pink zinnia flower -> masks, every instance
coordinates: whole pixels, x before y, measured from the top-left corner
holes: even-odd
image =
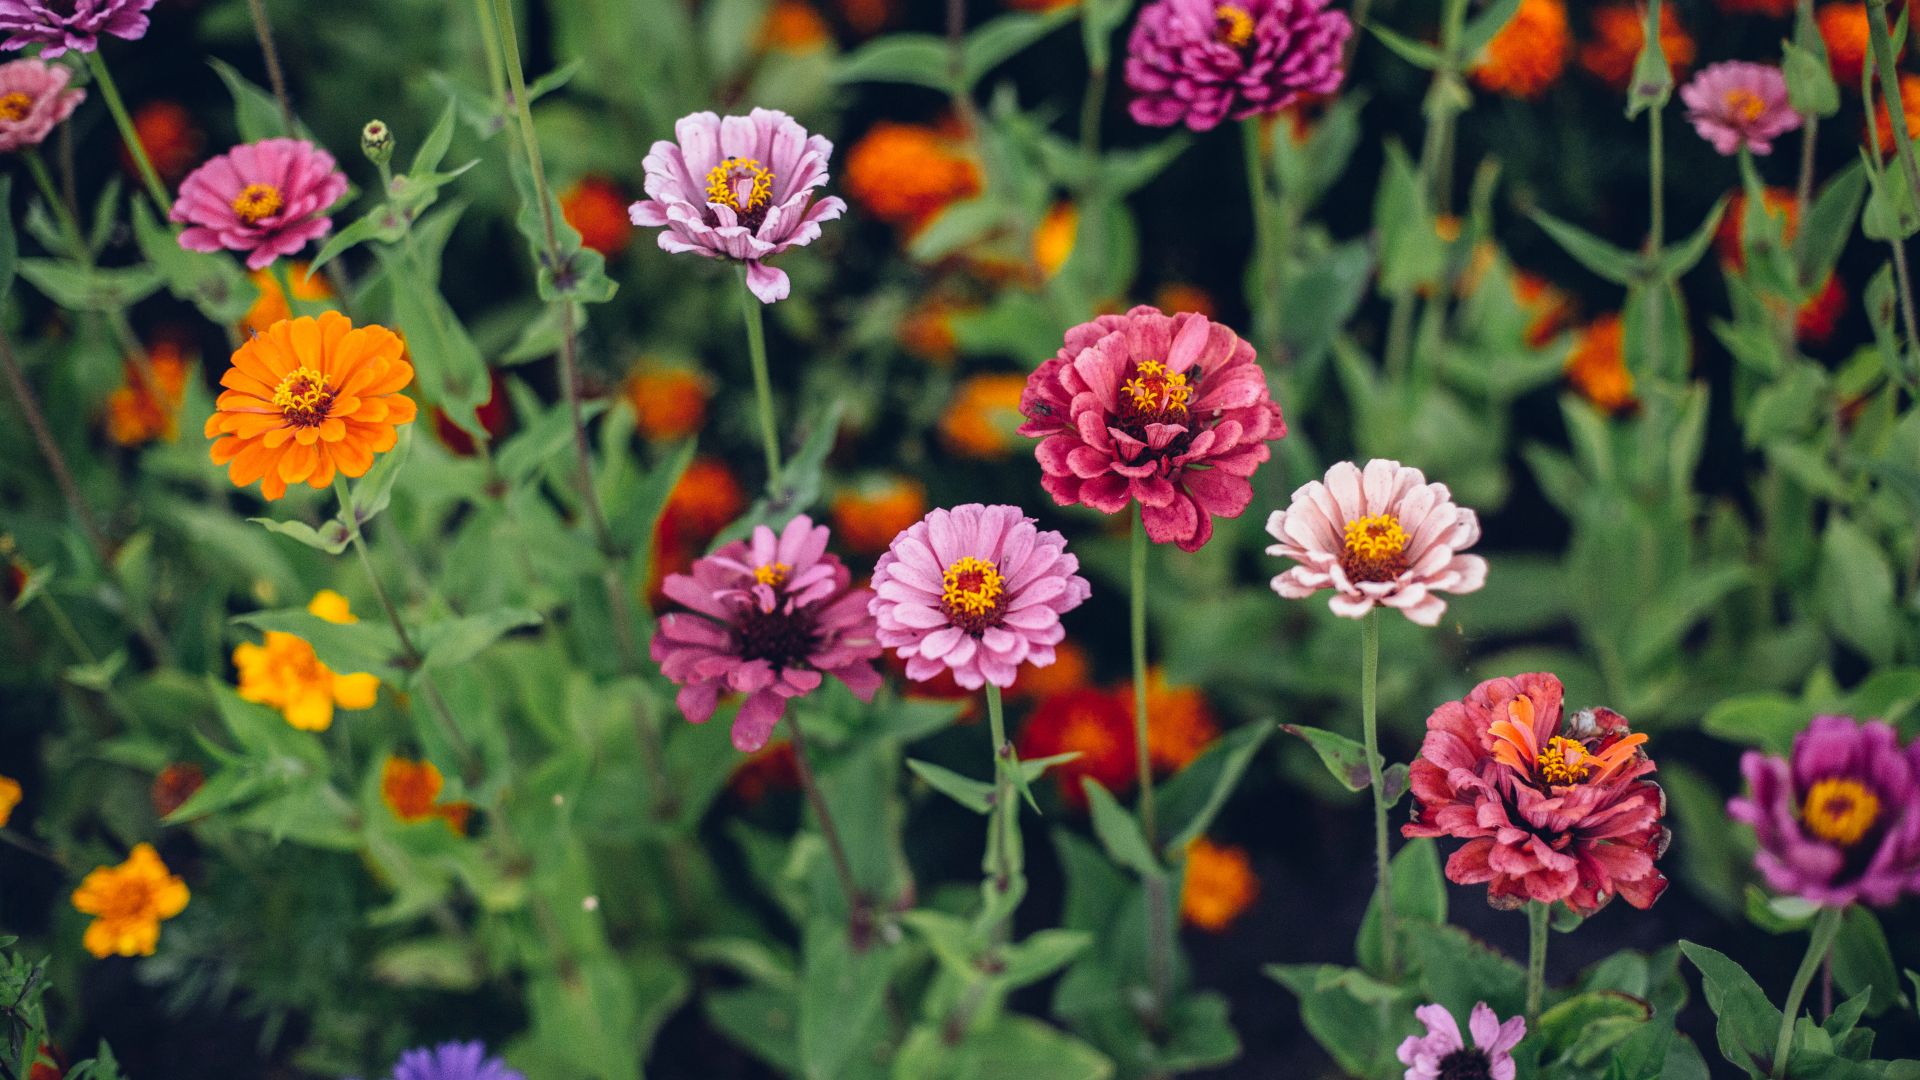
[[[20,59],[0,65],[0,154],[40,145],[55,125],[67,119],[87,95],[81,89],[66,89],[71,77],[71,71],[63,66],[46,64],[34,59]]]
[[[1803,119],[1791,106],[1783,73],[1777,67],[1753,62],[1729,61],[1710,65],[1694,76],[1679,92],[1696,131],[1722,155],[1731,155],[1744,146],[1759,156],[1771,153],[1772,140],[1799,127]]]
[[[1155,0],[1143,8],[1129,38],[1124,77],[1135,95],[1129,109],[1136,122],[1154,127],[1184,123],[1194,131],[1207,131],[1222,122],[1281,110],[1303,94],[1329,94],[1338,89],[1344,76],[1343,52],[1353,27],[1345,13],[1327,10],[1326,0]]]
[[[143,37],[149,26],[148,12],[158,0],[0,0],[0,31],[10,35],[0,47],[14,51],[35,44],[41,45],[40,58],[53,60],[71,49],[85,53],[96,51],[98,36],[106,33],[129,41]]]
[[[882,654],[867,607],[873,594],[868,589],[850,587],[850,574],[838,558],[825,552],[830,531],[803,515],[794,517],[777,536],[767,525],[757,526],[750,541],[736,541],[693,563],[690,574],[670,574],[661,585],[665,596],[693,610],[662,615],[650,651],[666,677],[681,687],[676,702],[688,721],[704,724],[711,716],[723,691],[747,694],[730,729],[733,745],[743,753],[763,749],[790,700],[818,689],[825,674],[840,679],[862,702],[871,699],[881,680],[871,662]]]
[[[188,226],[179,236],[183,249],[212,253],[223,249],[248,252],[247,266],[255,271],[269,266],[278,256],[291,256],[330,231],[331,219],[323,214],[346,192],[348,182],[329,153],[300,139],[274,138],[239,146],[203,164],[184,179],[170,218]]]
[[[786,298],[791,290],[788,275],[762,261],[791,247],[806,245],[819,236],[821,223],[841,217],[846,205],[838,196],[812,202],[812,192],[826,183],[833,144],[823,136],[811,135],[783,111],[756,108],[747,116],[720,117],[710,111],[691,114],[675,123],[676,141],[656,141],[644,161],[646,199],[633,203],[629,212],[634,225],[665,228],[657,237],[662,250],[745,262],[749,289],[765,304]]]
[[[1459,554],[1479,540],[1480,529],[1475,511],[1454,505],[1447,485],[1427,482],[1421,471],[1387,459],[1373,459],[1362,469],[1348,461],[1334,465],[1321,481],[1310,482],[1295,491],[1289,508],[1271,513],[1266,529],[1279,543],[1267,547],[1267,554],[1293,559],[1297,563],[1272,579],[1271,586],[1281,597],[1298,600],[1324,588],[1335,590],[1329,602],[1336,615],[1361,618],[1377,604],[1397,608],[1418,625],[1435,626],[1447,606],[1437,593],[1468,593],[1483,587],[1488,567],[1483,557]]]
[[[1287,429],[1251,346],[1226,327],[1196,313],[1167,314],[1144,304],[1122,315],[1106,315],[1068,331],[1062,349],[1033,372],[1021,397],[1022,435],[1043,439],[1036,451],[1044,487],[1060,505],[1080,504],[1113,514],[1138,501],[1149,538],[1195,552],[1212,537],[1212,516],[1237,517],[1251,501],[1250,475],[1272,455],[1266,442],[1284,437]]]
[[[1485,1080],[1515,1080],[1516,1065],[1511,1052],[1526,1034],[1525,1018],[1517,1015],[1501,1023],[1489,1005],[1480,1001],[1470,1012],[1469,1027],[1474,1045],[1466,1045],[1453,1014],[1440,1004],[1428,1004],[1415,1009],[1415,1016],[1427,1027],[1426,1035],[1407,1037],[1397,1050],[1398,1061],[1408,1066],[1403,1080],[1465,1080],[1470,1077]]]
[[[971,691],[990,683],[1003,689],[1012,686],[1022,662],[1042,668],[1055,662],[1055,647],[1065,636],[1060,617],[1086,600],[1091,590],[1059,532],[1041,531],[1017,506],[971,504],[935,510],[897,536],[874,568],[872,612],[878,621],[880,644],[896,649],[910,679],[924,682],[950,669],[957,684]]]
[[[1411,765],[1410,786],[1417,803],[1414,820],[1401,831],[1407,837],[1452,837],[1468,841],[1446,862],[1447,877],[1457,884],[1488,883],[1490,904],[1504,908],[1563,900],[1577,914],[1590,915],[1618,894],[1636,908],[1649,908],[1668,884],[1654,864],[1668,844],[1662,789],[1644,777],[1656,768],[1641,748],[1647,736],[1630,732],[1626,718],[1608,709],[1587,709],[1562,722],[1563,685],[1552,674],[1525,674],[1482,682],[1463,701],[1449,702],[1430,715],[1420,757]]]

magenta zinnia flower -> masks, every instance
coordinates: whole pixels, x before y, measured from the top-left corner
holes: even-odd
[[[839,218],[847,207],[838,196],[812,202],[812,192],[826,183],[833,144],[823,136],[811,135],[783,111],[756,108],[747,116],[720,117],[710,111],[691,114],[675,123],[676,141],[656,141],[644,161],[646,199],[631,204],[630,215],[634,225],[664,228],[657,240],[663,250],[745,262],[749,289],[765,304],[786,298],[790,290],[788,275],[762,261],[791,247],[806,245],[819,236],[821,223]]]
[[[1447,605],[1437,593],[1468,593],[1483,587],[1488,566],[1482,557],[1459,554],[1479,540],[1480,529],[1475,511],[1454,505],[1447,485],[1427,482],[1421,471],[1387,459],[1373,459],[1362,469],[1347,461],[1332,466],[1321,481],[1310,482],[1295,491],[1289,508],[1271,513],[1266,529],[1279,543],[1267,547],[1267,554],[1293,559],[1298,563],[1273,578],[1270,586],[1282,597],[1298,600],[1324,588],[1335,590],[1329,602],[1335,614],[1355,619],[1367,614],[1376,603],[1395,608],[1419,625],[1435,626]]]
[[[1410,785],[1417,804],[1413,822],[1402,829],[1407,837],[1452,837],[1468,841],[1447,860],[1446,875],[1457,884],[1488,883],[1490,904],[1504,908],[1560,901],[1582,916],[1595,912],[1617,894],[1639,909],[1651,906],[1668,884],[1654,864],[1668,844],[1662,789],[1644,777],[1656,768],[1641,748],[1647,736],[1630,732],[1626,718],[1608,709],[1587,709],[1562,722],[1562,683],[1552,674],[1525,674],[1482,682],[1463,700],[1444,704],[1430,716],[1420,756],[1411,766]]]
[[[1237,517],[1251,501],[1250,475],[1272,455],[1266,442],[1284,437],[1287,429],[1251,346],[1226,327],[1193,312],[1169,316],[1151,306],[1139,306],[1123,315],[1106,315],[1068,331],[1062,348],[1031,375],[1021,399],[1022,435],[1042,438],[1035,454],[1043,470],[1042,484],[1060,505],[1080,504],[1113,514],[1138,501],[1149,538],[1195,552],[1212,537],[1212,516]]]
[[[1511,1052],[1526,1034],[1525,1018],[1517,1015],[1501,1023],[1489,1005],[1482,1001],[1472,1008],[1468,1026],[1474,1044],[1466,1045],[1453,1014],[1440,1004],[1428,1004],[1415,1009],[1415,1016],[1427,1027],[1426,1035],[1407,1037],[1397,1050],[1398,1061],[1408,1066],[1403,1080],[1515,1080],[1516,1065]]]
[[[66,120],[85,98],[85,90],[67,89],[72,73],[65,66],[46,64],[34,59],[22,59],[0,64],[0,154],[39,145],[55,125]]]
[[[14,51],[35,44],[41,45],[40,58],[53,60],[68,51],[94,52],[99,36],[106,33],[129,41],[143,37],[149,26],[148,12],[158,0],[0,0],[0,31],[10,35],[0,47]]]
[[[666,596],[693,610],[662,615],[650,651],[666,677],[681,687],[676,703],[689,721],[702,724],[711,717],[723,690],[747,695],[730,729],[734,746],[745,753],[762,749],[785,711],[787,700],[813,692],[828,674],[840,679],[862,701],[870,700],[881,680],[871,661],[882,654],[867,607],[872,591],[850,587],[850,574],[838,558],[825,552],[830,531],[802,514],[789,522],[778,536],[766,525],[756,527],[750,541],[736,541],[693,563],[690,574],[670,574],[661,585]]]
[[[1338,89],[1344,76],[1343,51],[1353,27],[1344,13],[1326,10],[1326,0],[1155,0],[1142,9],[1129,38],[1124,77],[1134,93],[1129,109],[1136,122],[1154,127],[1184,123],[1192,130],[1206,132],[1228,118],[1237,120],[1282,109],[1303,94],[1328,94]]]
[[[1086,600],[1091,592],[1060,532],[1040,530],[1017,506],[971,504],[935,510],[897,536],[874,568],[872,612],[878,621],[880,643],[896,650],[910,679],[927,682],[949,668],[957,684],[971,691],[990,683],[1003,689],[1012,686],[1022,662],[1042,668],[1055,662],[1055,647],[1065,636],[1060,617]]]
[[[1698,73],[1679,92],[1695,131],[1722,155],[1731,155],[1744,146],[1758,156],[1771,153],[1773,139],[1800,127],[1803,118],[1791,106],[1784,76],[1778,67],[1753,62],[1729,61],[1710,65]]]
[[[1729,816],[1754,828],[1760,844],[1755,862],[1773,889],[1825,906],[1843,906],[1859,901],[1878,906],[1892,905],[1905,891],[1920,891],[1920,739],[1902,752],[1894,728],[1881,721],[1859,722],[1843,716],[1818,716],[1795,740],[1790,761],[1750,751],[1741,760],[1750,795],[1729,801]]]
[[[183,181],[170,218],[188,226],[178,237],[184,249],[212,253],[223,249],[248,252],[247,266],[256,270],[269,266],[279,256],[290,256],[329,232],[332,220],[324,214],[346,191],[348,183],[329,153],[300,139],[274,138],[239,146],[201,165]]]

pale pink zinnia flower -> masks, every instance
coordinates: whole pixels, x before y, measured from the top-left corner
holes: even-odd
[[[1266,531],[1280,542],[1266,548],[1268,554],[1293,559],[1297,564],[1272,579],[1271,586],[1281,597],[1298,600],[1324,588],[1334,590],[1329,603],[1336,615],[1361,618],[1377,604],[1397,608],[1418,625],[1435,626],[1447,606],[1437,593],[1468,593],[1484,586],[1488,564],[1478,556],[1460,554],[1481,537],[1475,511],[1455,505],[1445,484],[1427,483],[1421,471],[1387,459],[1373,459],[1362,470],[1349,461],[1334,465],[1321,481],[1312,481],[1295,491],[1289,508],[1271,513]]]
[[[1079,504],[1113,514],[1138,501],[1148,536],[1156,543],[1172,543],[1195,552],[1213,536],[1213,516],[1236,518],[1252,500],[1250,475],[1272,455],[1267,443],[1286,435],[1286,426],[1251,346],[1225,326],[1196,313],[1167,314],[1144,304],[1122,315],[1106,315],[1067,331],[1063,347],[1032,374],[1021,397],[1022,435],[1043,439],[1036,450],[1044,487],[1060,505]]]
[[[731,728],[732,743],[743,753],[763,749],[790,700],[819,688],[824,674],[839,678],[862,702],[871,699],[881,680],[871,662],[882,654],[868,606],[872,592],[850,586],[850,574],[838,558],[825,552],[830,531],[800,514],[777,535],[766,525],[756,527],[750,541],[736,541],[693,563],[690,573],[668,575],[661,587],[667,597],[693,610],[662,615],[649,650],[665,676],[681,687],[676,702],[688,721],[702,724],[712,716],[722,691],[746,694]]]
[[[16,50],[35,44],[40,44],[42,59],[55,59],[71,49],[87,54],[96,50],[99,36],[105,34],[128,40],[140,39],[149,28],[148,12],[158,0],[0,0],[0,32],[9,35],[0,48]]]
[[[910,679],[924,682],[949,669],[960,686],[973,691],[988,683],[1003,689],[1012,686],[1022,662],[1042,668],[1055,662],[1055,647],[1065,636],[1060,616],[1087,600],[1091,590],[1060,533],[1040,530],[1017,506],[971,504],[935,510],[897,536],[875,566],[871,611],[878,620],[880,644],[896,649]]]
[[[68,68],[58,65],[48,65],[36,59],[20,59],[0,65],[0,154],[40,145],[55,125],[66,120],[85,98],[85,90],[66,89],[72,75]]]
[[[838,196],[813,201],[812,192],[826,183],[832,142],[821,135],[812,135],[784,112],[755,107],[749,115],[720,117],[710,111],[686,115],[675,124],[676,141],[657,140],[643,162],[647,199],[632,203],[629,214],[634,225],[665,228],[658,236],[659,247],[671,253],[687,252],[745,263],[748,288],[765,304],[787,298],[791,285],[785,272],[764,264],[764,259],[819,238],[821,223],[839,218],[847,206]]]
[[[293,255],[331,230],[331,219],[324,214],[346,191],[348,182],[329,153],[300,139],[274,138],[239,146],[203,164],[184,179],[170,218],[189,227],[180,232],[180,245],[190,251],[212,252],[224,249],[248,252],[247,267],[256,270],[269,266],[277,257]]]
[[[1772,140],[1801,126],[1802,118],[1792,107],[1783,73],[1778,67],[1753,62],[1729,61],[1710,65],[1698,73],[1679,93],[1696,131],[1722,155],[1731,155],[1744,146],[1759,156],[1771,153]]]
[[[1415,1015],[1427,1028],[1425,1035],[1407,1037],[1396,1051],[1399,1062],[1408,1066],[1403,1080],[1514,1080],[1517,1069],[1511,1052],[1526,1034],[1525,1017],[1515,1016],[1501,1022],[1487,1003],[1479,1001],[1470,1012],[1469,1031],[1474,1040],[1470,1046],[1463,1040],[1456,1018],[1441,1004],[1427,1004],[1415,1009]]]

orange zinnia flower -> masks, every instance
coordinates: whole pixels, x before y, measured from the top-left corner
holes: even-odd
[[[923,484],[909,477],[896,475],[876,478],[836,494],[831,506],[834,535],[852,552],[863,555],[876,555],[887,550],[896,536],[926,514],[926,493]]]
[[[1859,92],[1865,61],[1870,50],[1869,15],[1865,4],[1856,2],[1832,2],[1820,6],[1815,13],[1816,24],[1826,46],[1832,75],[1841,88]],[[1904,55],[1906,42],[1902,37],[1895,37],[1892,43],[1898,55]]]
[[[1200,287],[1182,282],[1171,282],[1161,286],[1155,293],[1154,305],[1166,313],[1191,312],[1205,316],[1211,320],[1216,318],[1218,311],[1216,303],[1210,294]]]
[[[952,321],[955,315],[976,309],[939,297],[932,297],[913,307],[902,317],[898,332],[900,344],[909,355],[940,365],[950,364],[957,356],[957,340]]]
[[[188,173],[199,159],[204,140],[203,133],[193,125],[190,111],[178,102],[163,100],[146,103],[133,111],[132,120],[136,137],[160,177],[170,183],[176,183]],[[119,152],[123,166],[129,174],[135,174],[136,166],[123,146]]]
[[[1200,755],[1218,736],[1219,730],[1211,708],[1203,692],[1194,686],[1170,686],[1161,667],[1151,667],[1148,674],[1148,749],[1151,762],[1156,769],[1170,773],[1184,768]],[[1123,688],[1123,696],[1130,704],[1133,700],[1133,689],[1130,683]]]
[[[390,757],[383,764],[381,782],[382,800],[399,821],[410,824],[431,818],[441,818],[454,833],[464,835],[473,806],[465,802],[440,803],[439,797],[444,785],[443,775],[432,762]]]
[[[1527,100],[1537,99],[1559,78],[1565,66],[1569,44],[1568,20],[1563,0],[1522,0],[1521,5],[1510,20],[1488,44],[1471,74],[1475,84],[1490,92]]]
[[[1573,388],[1597,407],[1609,413],[1619,412],[1635,404],[1632,376],[1625,363],[1623,321],[1618,314],[1608,314],[1597,319],[1583,331],[1567,361],[1565,374]]]
[[[1130,707],[1112,692],[1087,686],[1058,693],[1039,702],[1017,739],[1019,757],[1027,760],[1078,751],[1081,757],[1051,768],[1047,774],[1055,780],[1064,803],[1080,809],[1087,805],[1080,778],[1089,776],[1112,792],[1124,792],[1135,780],[1137,767],[1133,720]]]
[[[980,170],[956,137],[935,127],[883,121],[875,124],[848,152],[842,186],[849,198],[870,216],[913,232],[951,203],[974,196],[981,190]]]
[[[414,421],[416,404],[400,392],[414,376],[399,336],[377,324],[356,329],[345,316],[328,311],[320,316],[281,321],[241,346],[220,383],[228,389],[219,396],[204,435],[216,440],[209,451],[215,465],[229,464],[230,481],[239,488],[261,480],[261,494],[270,501],[284,496],[288,484],[303,482],[324,490],[337,474],[358,478],[370,468],[376,455],[391,448],[397,439],[396,426]]]
[[[1610,3],[1595,9],[1590,16],[1594,38],[1580,48],[1579,61],[1583,68],[1615,90],[1624,93],[1630,81],[1633,67],[1644,40],[1644,19],[1639,5],[1634,3]],[[1679,21],[1671,4],[1663,4],[1661,10],[1661,44],[1671,72],[1676,80],[1694,61],[1696,50],[1694,41]]]
[[[1046,667],[1029,667],[1023,670],[1015,685],[1007,691],[1009,698],[1016,700],[1038,700],[1086,686],[1091,672],[1091,664],[1086,650],[1072,639],[1066,639],[1055,646],[1055,663]]]
[[[797,54],[812,51],[830,43],[832,36],[830,28],[816,8],[802,0],[777,0],[768,10],[761,28],[761,42],[763,47],[775,51]]]
[[[583,246],[610,258],[629,243],[633,228],[628,209],[630,200],[618,185],[606,177],[591,175],[578,180],[561,195],[562,214],[566,222],[581,234]]]
[[[1222,932],[1247,909],[1258,895],[1259,885],[1245,848],[1215,844],[1204,838],[1197,838],[1188,846],[1181,905],[1183,921],[1208,932]]]
[[[1898,80],[1906,130],[1912,139],[1920,142],[1920,75],[1902,72]],[[1897,148],[1897,141],[1890,123],[1887,102],[1877,91],[1876,83],[1873,130],[1877,135],[1880,151],[1884,155],[1893,155]],[[1898,167],[1890,164],[1894,171],[1898,176]]]
[[[124,384],[110,393],[107,402],[107,435],[117,445],[137,446],[158,438],[171,441],[177,437],[177,415],[187,383],[189,364],[179,344],[163,341],[150,346],[146,368],[133,361],[124,364]]]
[[[263,333],[274,324],[292,316],[276,275],[268,268],[250,273],[250,279],[259,291],[258,297],[242,321],[243,328],[250,333]],[[308,262],[290,262],[288,266],[288,275],[293,284],[294,298],[310,311],[315,302],[332,300],[334,294],[328,280],[322,276],[309,276]]]
[[[948,447],[961,456],[977,458],[1002,458],[1008,455],[1016,440],[1016,431],[1022,421],[1018,408],[1027,378],[1012,374],[983,374],[966,379],[958,388],[939,424],[941,436]]]
[[[709,380],[698,372],[685,368],[658,366],[644,362],[628,376],[623,389],[626,400],[636,415],[637,429],[643,437],[656,441],[679,439],[698,432],[704,425],[711,391]]]
[[[1527,271],[1515,270],[1513,277],[1513,289],[1515,297],[1521,308],[1532,316],[1526,334],[1527,345],[1536,348],[1542,348],[1557,335],[1573,314],[1573,300],[1567,293],[1545,278]]]

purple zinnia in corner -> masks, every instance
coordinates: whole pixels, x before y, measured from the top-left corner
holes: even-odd
[[[0,32],[9,35],[0,48],[18,50],[34,44],[42,45],[41,59],[54,59],[71,50],[87,53],[96,51],[99,35],[108,34],[132,41],[144,36],[149,26],[148,12],[158,0],[0,0]]]
[[[1526,1020],[1518,1015],[1501,1022],[1488,1004],[1480,1001],[1471,1011],[1468,1028],[1473,1040],[1471,1046],[1463,1040],[1456,1018],[1441,1004],[1428,1004],[1415,1009],[1415,1015],[1427,1028],[1425,1035],[1407,1037],[1397,1050],[1398,1061],[1407,1066],[1404,1080],[1454,1080],[1458,1078],[1486,1078],[1490,1080],[1513,1080],[1518,1070],[1511,1052],[1526,1034]]]
[[[480,1041],[451,1042],[432,1048],[419,1048],[404,1052],[394,1067],[391,1080],[527,1080],[522,1073],[507,1066],[501,1058],[488,1055],[485,1045]]]
[[[1208,131],[1228,119],[1237,120],[1282,109],[1304,94],[1328,94],[1338,89],[1344,77],[1344,48],[1353,28],[1346,14],[1328,9],[1324,0],[1155,0],[1143,8],[1129,38],[1124,78],[1134,94],[1129,110],[1136,122],[1151,126],[1185,125],[1195,131]]]
[[[1782,69],[1765,64],[1737,61],[1712,64],[1695,75],[1679,93],[1697,133],[1723,155],[1732,155],[1743,147],[1758,155],[1770,154],[1773,140],[1800,127],[1803,118],[1792,107]]]

